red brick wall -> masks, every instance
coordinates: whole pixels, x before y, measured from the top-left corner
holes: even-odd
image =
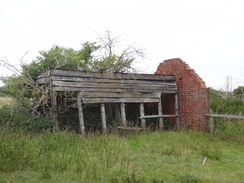
[[[180,127],[183,128],[200,130],[207,131],[208,129],[208,119],[205,114],[209,112],[209,88],[207,88],[204,81],[198,76],[196,72],[192,69],[184,62],[181,59],[178,58],[166,60],[158,66],[157,70],[154,74],[167,75],[172,75],[172,74],[176,76],[176,80],[178,91],[179,110],[180,118]],[[163,114],[170,114],[174,113],[174,97],[166,94],[162,95],[163,110]],[[173,122],[175,124],[175,118]]]

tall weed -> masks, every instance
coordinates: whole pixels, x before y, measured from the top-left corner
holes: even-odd
[[[220,138],[221,140],[230,141],[243,144],[244,146],[244,120],[235,120],[227,119],[223,119],[221,120],[215,120],[215,129],[214,133],[216,137]]]
[[[51,119],[47,117],[45,118],[39,117],[31,113],[30,113],[25,109],[24,109],[17,105],[19,104],[16,104],[12,105],[5,105],[1,108],[0,109],[0,125],[5,126],[11,127],[12,128],[16,128],[28,131],[36,132],[40,132],[47,129],[51,129]]]
[[[108,136],[90,137],[89,139],[85,139],[73,133],[61,133],[53,134],[47,131],[43,134],[35,135],[27,135],[21,132],[9,133],[6,132],[1,134],[0,145],[0,172],[24,171],[29,169],[40,172],[43,178],[51,178],[52,172],[58,172],[73,171],[78,173],[81,175],[81,179],[88,180],[92,180],[97,179],[101,180],[108,170],[112,170],[121,176],[128,173],[124,171],[127,170],[128,162],[127,146],[124,142],[124,140],[116,136]]]
[[[34,174],[41,182],[65,182],[73,180],[77,182],[145,182],[184,182],[192,180],[200,182],[213,178],[204,177],[203,171],[210,171],[211,166],[222,166],[221,170],[229,173],[229,168],[238,170],[238,164],[232,165],[233,159],[229,159],[232,155],[225,157],[231,151],[225,152],[225,147],[220,140],[213,136],[204,133],[189,131],[142,133],[125,137],[121,137],[114,135],[101,135],[97,134],[83,138],[74,133],[60,133],[52,134],[49,130],[38,134],[30,133],[26,133],[26,131],[16,130],[1,127],[0,132],[0,181],[2,174],[9,175],[14,175],[20,172],[25,172]],[[202,166],[203,158],[206,156],[208,160],[206,166]],[[243,155],[240,152],[235,158],[243,159]],[[238,181],[241,175],[240,171],[235,174]],[[225,163],[226,159],[228,160],[228,166],[227,168]],[[217,181],[219,176],[214,176]],[[238,148],[234,152],[239,153]]]
[[[215,126],[214,133],[217,137],[223,140],[237,142],[243,144],[244,144],[244,120],[242,119],[232,119],[218,118],[214,118],[214,122]],[[240,98],[233,96],[235,95],[230,95],[226,97],[222,97],[221,92],[215,90],[211,90],[210,93],[211,101],[210,106],[214,113],[225,114],[227,114],[244,115],[244,103]]]
[[[201,133],[200,132],[186,131],[170,132],[170,131],[166,133],[155,132],[155,133],[144,135],[146,136],[137,135],[130,137],[132,140],[132,146],[137,147],[137,151],[138,150],[142,152],[147,152],[159,154],[168,156],[183,157],[189,155],[196,150],[200,152],[201,156],[205,156],[207,155],[211,156],[215,159],[219,159],[221,156],[221,150],[210,135]],[[141,137],[137,140],[137,139],[138,137]]]

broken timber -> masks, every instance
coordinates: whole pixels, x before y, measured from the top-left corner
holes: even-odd
[[[77,99],[80,122],[80,130],[82,135],[85,135],[82,104],[87,103],[97,103],[101,104],[101,114],[103,131],[106,131],[106,126],[105,103],[120,103],[121,121],[123,127],[127,126],[126,122],[125,105],[127,103],[138,103],[139,104],[141,123],[141,127],[146,128],[144,111],[144,107],[143,103],[158,103],[158,115],[160,128],[163,128],[163,122],[162,118],[166,116],[162,114],[161,95],[163,93],[175,94],[175,99],[177,100],[176,92],[177,93],[176,79],[174,75],[165,75],[143,74],[121,73],[108,73],[88,72],[80,71],[62,70],[52,69],[38,76],[36,82],[39,84],[50,85],[51,102],[54,127],[54,131],[58,131],[57,110],[57,105],[55,93],[61,91],[77,91],[78,95]],[[178,116],[178,101],[175,101],[176,105],[176,116]]]

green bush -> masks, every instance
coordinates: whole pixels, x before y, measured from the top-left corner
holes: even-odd
[[[223,94],[219,91],[215,90],[211,89],[213,90],[210,90],[210,107],[213,111],[214,113],[227,114],[235,114],[239,115],[240,114],[244,114],[244,102],[239,98],[232,95],[226,96],[228,97],[223,97]]]
[[[25,109],[24,109],[16,104],[11,105],[6,105],[1,108],[0,109],[0,125],[5,126],[7,126],[13,128],[17,128],[29,131],[36,132],[40,132],[47,129],[51,129],[51,123],[52,125],[51,119],[47,117],[45,118],[39,117],[29,112]]]

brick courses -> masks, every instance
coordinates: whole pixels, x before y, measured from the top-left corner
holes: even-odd
[[[199,130],[204,131],[208,131],[208,118],[206,117],[206,113],[209,113],[209,88],[207,88],[204,81],[198,76],[196,72],[192,69],[184,62],[179,58],[172,59],[166,60],[159,65],[155,74],[166,75],[176,75],[176,80],[178,91],[179,110],[180,118],[180,128]],[[170,94],[162,94],[162,102],[163,114],[174,114],[175,112],[174,99],[174,95]],[[170,118],[171,124],[175,124],[175,118]]]

